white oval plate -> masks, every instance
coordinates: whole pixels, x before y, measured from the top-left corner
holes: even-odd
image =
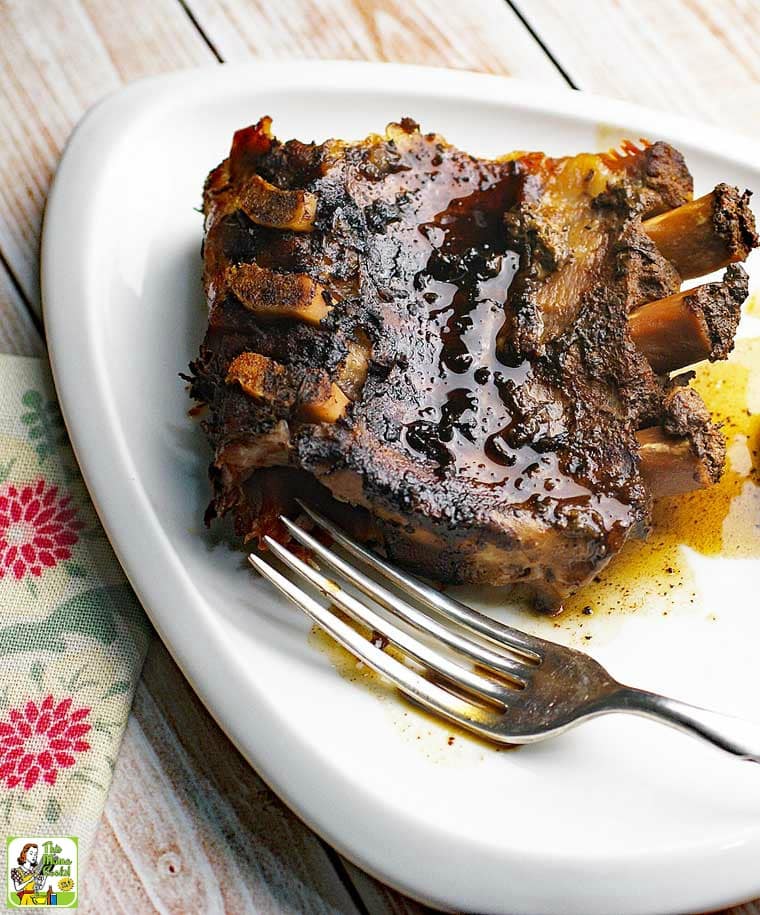
[[[657,913],[701,910],[760,895],[760,769],[731,759],[664,727],[622,716],[596,721],[549,743],[499,753],[458,737],[450,748],[447,730],[339,676],[327,656],[309,644],[306,620],[248,571],[239,553],[209,545],[200,520],[208,497],[205,448],[200,431],[188,419],[185,387],[177,377],[197,351],[206,319],[200,286],[201,188],[206,172],[227,154],[233,130],[269,113],[280,138],[359,138],[406,114],[474,154],[493,155],[520,147],[562,154],[609,145],[598,125],[619,125],[623,134],[672,140],[685,152],[700,193],[722,180],[760,189],[757,147],[746,140],[622,103],[480,75],[392,66],[327,62],[254,64],[192,71],[140,82],[104,100],[84,119],[67,147],[47,208],[42,257],[45,318],[55,377],[68,427],[93,499],[125,570],[160,634],[216,719],[277,793],[324,838],[359,865],[405,892],[436,905],[487,913]],[[756,714],[760,636],[756,561],[693,560],[702,591],[702,610],[681,613],[632,615],[597,633],[593,651],[619,678],[738,714]]]

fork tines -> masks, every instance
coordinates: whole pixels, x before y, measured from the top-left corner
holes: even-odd
[[[419,608],[345,560],[289,519],[279,517],[294,540],[307,548],[316,560],[343,578],[387,613],[382,614],[270,537],[264,537],[268,549],[303,582],[329,599],[331,606],[325,606],[262,558],[252,553],[248,558],[253,566],[340,644],[415,701],[473,731],[494,739],[493,729],[501,713],[517,701],[541,658],[540,641],[495,621],[401,571],[363,547],[314,510],[300,503],[307,515],[350,554],[426,608]],[[347,623],[332,608],[340,610],[357,623],[387,640],[415,664],[421,672],[391,656]],[[397,624],[395,619],[422,634],[424,641]]]

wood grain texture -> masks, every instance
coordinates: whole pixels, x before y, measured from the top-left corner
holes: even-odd
[[[119,757],[106,811],[83,879],[81,911],[96,913],[120,911],[131,913],[257,913],[358,913],[346,889],[336,879],[327,854],[320,842],[268,789],[209,716],[161,644],[156,640],[151,647]]]
[[[44,199],[62,149],[77,121],[92,104],[126,80],[216,59],[176,0],[82,0],[0,0],[2,36],[0,43],[0,191],[0,249],[29,301],[39,310],[38,249]]]
[[[513,0],[519,10],[578,88],[692,116],[746,133],[760,134],[760,119],[749,114],[760,111],[760,4],[743,0],[595,0],[537,0]]]
[[[344,860],[344,867],[364,905],[370,915],[430,915],[434,910],[411,899],[385,885],[349,862]]]
[[[500,0],[468,0],[462,3],[427,0],[280,0],[276,3],[263,0],[184,0],[188,8],[224,60],[237,61],[255,57],[334,58],[389,61],[476,70],[530,78],[536,82],[561,84],[562,76],[508,5]]]
[[[44,355],[44,345],[40,336],[30,317],[26,303],[18,292],[12,279],[4,265],[0,263],[0,354],[9,353],[26,356]]]
[[[760,915],[760,900],[748,903],[744,905],[736,907],[717,913],[717,915]]]

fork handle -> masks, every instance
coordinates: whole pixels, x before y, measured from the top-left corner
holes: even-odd
[[[657,694],[634,688],[623,686],[607,699],[607,710],[629,712],[658,720],[694,736],[700,737],[726,752],[752,762],[760,763],[760,723],[719,713]]]

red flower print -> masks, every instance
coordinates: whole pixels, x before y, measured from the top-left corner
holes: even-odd
[[[43,478],[19,488],[12,483],[0,488],[0,578],[10,572],[20,581],[27,573],[39,577],[45,567],[54,567],[58,562],[71,558],[71,548],[79,539],[78,532],[84,525],[78,517],[78,509],[70,505],[72,498],[69,494],[59,499],[57,486],[47,484]]]
[[[76,761],[74,754],[88,751],[91,745],[82,739],[91,729],[91,725],[85,722],[91,711],[89,707],[72,708],[72,698],[66,698],[58,702],[49,694],[39,705],[30,699],[22,709],[12,709],[6,720],[0,722],[0,783],[4,782],[10,790],[20,784],[26,790],[32,789],[41,778],[49,785],[55,785],[59,769],[72,767]]]

